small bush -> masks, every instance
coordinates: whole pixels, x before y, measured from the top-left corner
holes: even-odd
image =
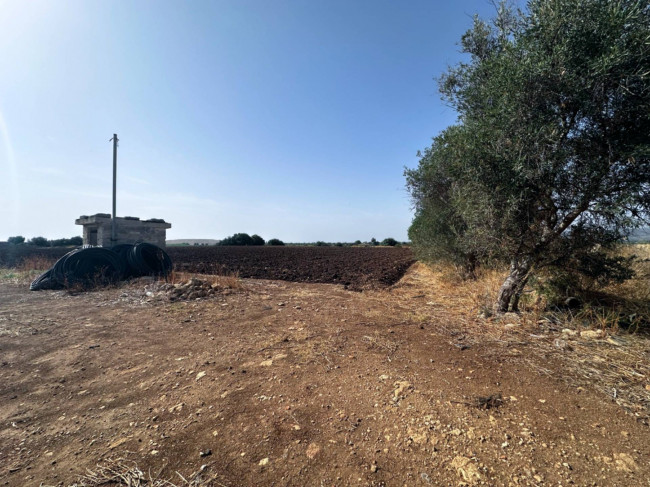
[[[568,257],[561,262],[561,266],[554,266],[546,270],[538,277],[534,278],[531,282],[552,306],[562,306],[568,297],[578,297],[585,301],[590,301],[590,297],[609,285],[622,283],[634,277],[635,273],[633,266],[638,258],[634,255],[624,256],[598,251],[587,251],[578,255]]]
[[[385,238],[381,243],[382,246],[394,246],[398,245],[399,242],[393,238]]]
[[[262,246],[265,244],[265,240],[263,238],[256,234],[255,234],[251,236],[251,241],[252,241],[251,245],[255,245]]]
[[[28,241],[28,244],[34,246],[45,247],[49,246],[49,241],[45,238],[40,236],[38,237],[34,237]]]
[[[266,245],[275,246],[283,246],[285,245],[284,242],[276,238],[272,238],[266,242]]]
[[[230,237],[225,238],[219,242],[219,245],[224,246],[242,246],[255,245],[253,242],[253,238],[249,235],[245,233],[237,233]]]
[[[38,255],[30,256],[24,258],[17,267],[19,271],[25,272],[34,271],[43,272],[52,267],[56,263],[56,259],[49,257]]]
[[[9,237],[7,241],[10,244],[21,244],[25,242],[25,238],[22,236],[11,236],[13,237]]]
[[[49,245],[53,247],[68,246],[83,246],[83,240],[81,236],[77,236],[67,239],[66,238],[51,240],[49,241]]]

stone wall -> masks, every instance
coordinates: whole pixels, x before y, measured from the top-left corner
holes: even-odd
[[[116,241],[111,241],[111,219],[109,214],[97,214],[90,216],[82,216],[74,222],[83,226],[83,235],[84,245],[96,245],[104,247],[109,247],[120,244],[133,244],[143,242],[151,243],[164,248],[166,245],[166,229],[171,228],[171,224],[159,219],[144,220],[134,217],[116,218]]]

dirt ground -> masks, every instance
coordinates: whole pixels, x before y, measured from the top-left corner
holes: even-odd
[[[114,458],[132,461],[151,476],[182,484],[182,479],[203,478],[207,486],[389,486],[534,485],[635,486],[650,485],[650,429],[638,414],[626,410],[586,382],[567,380],[568,371],[556,355],[541,353],[538,342],[553,343],[553,330],[529,329],[507,321],[484,323],[474,314],[459,315],[448,310],[451,295],[433,294],[426,268],[416,263],[399,283],[385,290],[351,292],[338,285],[243,279],[219,288],[213,296],[192,300],[170,301],[158,285],[141,280],[118,288],[79,294],[62,291],[29,292],[25,284],[0,280],[0,486],[69,485],[85,472]]]
[[[168,253],[174,263],[174,270],[187,272],[209,274],[235,274],[243,278],[282,280],[294,282],[340,284],[351,290],[362,290],[392,285],[398,281],[415,261],[415,257],[409,247],[380,247],[294,246],[181,246],[167,248]]]
[[[376,246],[370,247],[354,246],[292,246],[169,246],[166,250],[173,263],[174,271],[188,273],[235,275],[244,278],[282,280],[294,282],[340,284],[351,290],[362,290],[386,287],[395,284],[416,260],[409,247],[396,247]],[[0,268],[24,268],[35,269],[44,264],[48,267],[73,249],[72,247],[38,247],[30,245],[13,245],[0,242]]]

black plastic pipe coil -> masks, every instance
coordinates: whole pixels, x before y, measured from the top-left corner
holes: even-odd
[[[124,244],[118,245],[110,249],[99,247],[82,248],[71,251],[58,260],[51,269],[37,277],[30,285],[30,290],[57,289],[73,287],[88,288],[114,283],[127,278],[145,276],[166,276],[171,272],[172,263],[167,253],[162,249],[152,244],[146,243],[141,243],[136,245]]]

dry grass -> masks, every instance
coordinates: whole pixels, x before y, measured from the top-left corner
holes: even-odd
[[[635,276],[631,279],[622,283],[613,284],[601,290],[595,295],[594,304],[588,304],[578,311],[554,312],[553,320],[571,328],[578,328],[582,327],[607,330],[613,333],[633,333],[647,331],[643,328],[650,326],[650,243],[621,246],[620,251],[624,256],[636,255],[637,259],[633,265]],[[435,281],[435,295],[445,298],[446,308],[461,314],[477,314],[490,318],[498,291],[507,274],[505,270],[488,269],[481,271],[477,280],[462,281],[452,268],[439,267],[430,269],[426,276],[429,281]],[[520,304],[522,321],[535,323],[548,314],[546,298],[530,286],[525,289]]]
[[[606,338],[599,340],[587,340],[581,339],[568,341],[569,349],[559,350],[555,343],[544,343],[547,352],[561,358],[569,373],[567,377],[576,383],[587,384],[604,394],[633,414],[644,423],[650,423],[650,313],[650,244],[636,244],[622,247],[620,251],[624,256],[636,255],[639,259],[634,263],[635,277],[623,283],[613,284],[602,290],[601,299],[603,304],[587,306],[573,314],[569,312],[554,316],[559,325],[575,330],[594,329],[602,330]]]
[[[18,284],[23,284],[28,283],[54,265],[57,260],[40,256],[34,256],[23,259],[16,267],[8,268],[4,267],[0,268],[0,279],[9,280]]]
[[[89,470],[73,484],[69,484],[68,487],[126,486],[131,487],[201,487],[224,486],[218,480],[219,474],[209,473],[210,464],[204,465],[187,479],[177,472],[178,479],[170,480],[161,478],[160,475],[153,475],[149,472],[143,472],[136,463],[124,458],[110,459]],[[51,487],[42,484],[41,487]]]
[[[628,315],[636,315],[637,322],[645,321],[645,323],[650,325],[650,244],[635,244],[622,247],[620,251],[624,256],[636,255],[637,258],[633,265],[635,276],[631,279],[619,284],[612,285],[604,289],[604,292],[616,298],[613,304],[615,310]]]
[[[636,277],[628,282],[606,288],[603,294],[610,297],[605,301],[609,306],[587,306],[577,311],[548,310],[544,299],[531,288],[527,288],[520,304],[522,312],[518,314],[510,313],[500,316],[491,316],[492,305],[506,273],[490,270],[482,272],[476,281],[464,281],[455,276],[452,268],[432,267],[419,263],[412,267],[402,281],[395,285],[391,292],[402,306],[408,309],[406,318],[415,324],[431,322],[438,332],[448,335],[453,343],[461,336],[463,344],[488,344],[493,354],[525,356],[524,360],[541,373],[549,375],[548,360],[560,362],[561,379],[573,387],[590,387],[603,394],[603,399],[615,401],[644,423],[650,423],[650,345],[647,326],[650,322],[650,244],[624,247],[622,251],[642,257],[636,264]],[[589,339],[578,334],[585,330],[603,330],[602,339]],[[575,330],[571,337],[561,331],[565,329]]]
[[[22,260],[17,267],[17,270],[28,273],[32,271],[36,271],[39,273],[41,273],[52,267],[55,263],[57,259],[54,259],[41,256],[30,256]]]
[[[166,281],[172,284],[180,284],[186,282],[191,279],[195,278],[205,282],[209,282],[211,285],[215,284],[228,289],[242,290],[246,287],[243,281],[237,273],[229,273],[221,275],[217,275],[199,274],[173,271],[168,277]]]
[[[391,358],[399,348],[399,344],[394,341],[382,336],[379,332],[376,332],[372,335],[366,335],[362,337],[362,341],[368,344],[371,349],[374,348],[378,349],[387,354],[388,360],[391,361]]]
[[[568,349],[558,349],[554,342],[546,341],[540,343],[540,350],[547,356],[552,355],[562,361],[565,372],[563,379],[573,386],[590,386],[624,408],[646,424],[650,423],[650,355],[647,339],[639,336],[628,336],[596,340],[588,340],[580,339],[568,341]],[[542,362],[538,360],[531,365],[543,372]]]
[[[498,290],[506,275],[503,271],[491,270],[482,270],[476,280],[464,280],[460,278],[456,270],[452,266],[446,267],[442,265],[430,266],[417,262],[409,271],[406,277],[411,280],[417,288],[424,288],[427,292],[424,296],[429,306],[443,305],[444,309],[458,315],[477,315],[481,314],[490,315]],[[400,288],[399,284],[393,288]]]

